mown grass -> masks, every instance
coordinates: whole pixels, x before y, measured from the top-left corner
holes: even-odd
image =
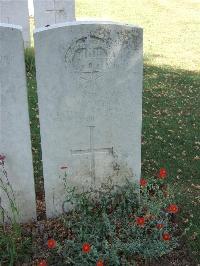
[[[40,135],[39,113],[38,108],[38,101],[36,85],[36,77],[35,62],[34,49],[32,48],[30,49],[26,49],[25,56],[26,66],[27,76],[28,98],[29,104],[29,108],[30,124],[31,130],[32,150],[33,156],[34,170],[36,193],[41,193],[43,190],[43,177],[41,160],[42,158]]]
[[[199,191],[200,155],[200,119],[198,109],[200,105],[200,75],[196,73],[167,67],[160,67],[146,64],[144,67],[144,83],[143,106],[143,134],[142,157],[142,172],[143,176],[150,176],[155,174],[155,170],[161,167],[165,167],[169,174],[168,176],[169,184],[173,185],[180,191],[177,195],[177,201],[181,206],[181,214],[184,218],[186,224],[191,226],[186,238],[195,255],[199,256],[198,252],[200,245],[200,226],[199,217],[200,213],[199,209],[200,203]]]
[[[200,53],[200,47],[199,43],[200,37],[200,18],[199,14],[200,6],[200,1],[194,0],[128,0],[76,0],[76,20],[84,20],[87,18],[97,20],[108,20],[139,25],[144,28],[144,52],[146,57],[151,60],[151,64],[160,66],[165,65],[169,65],[176,68],[194,71],[199,71]],[[31,17],[31,32],[33,32],[34,26],[34,21]]]
[[[195,254],[200,250],[200,223],[198,218],[200,214],[199,207],[200,200],[199,191],[200,157],[200,116],[199,112],[200,100],[200,78],[199,74],[200,50],[200,18],[199,14],[200,6],[200,2],[195,0],[159,0],[109,0],[105,1],[99,0],[76,0],[76,16],[78,20],[85,17],[103,20],[109,19],[110,20],[139,25],[143,27],[144,31],[144,53],[145,57],[144,76],[143,113],[143,136],[144,142],[142,146],[142,172],[143,176],[155,173],[155,170],[162,166],[166,167],[169,172],[169,182],[180,188],[180,195],[176,195],[184,207],[182,212],[187,222],[187,217],[191,222],[191,230],[188,231],[187,237],[190,246]]]
[[[200,74],[178,69],[174,69],[166,66],[160,67],[145,63],[144,68],[143,118],[142,143],[142,177],[153,177],[160,167],[165,167],[168,172],[168,177],[169,185],[173,185],[178,188],[177,201],[181,207],[181,214],[185,222],[184,227],[190,225],[190,229],[187,233],[186,239],[194,255],[198,257],[198,252],[200,244],[199,233],[200,233],[199,210],[199,205],[200,201],[199,192],[200,138],[200,122],[198,110],[200,103]],[[28,73],[29,106],[31,123],[31,131],[33,147],[34,168],[35,176],[36,188],[38,195],[42,193],[43,187],[39,125],[37,99],[34,63],[34,59],[32,59],[32,66]],[[28,55],[26,59],[28,63]]]
[[[92,18],[104,20],[110,20],[139,25],[143,27],[144,31],[144,51],[146,56],[148,56],[154,65],[169,65],[177,68],[196,71],[199,70],[200,54],[199,36],[200,28],[200,18],[199,14],[200,6],[200,2],[196,0],[131,0],[80,0],[76,0],[76,14],[77,20],[84,18]]]

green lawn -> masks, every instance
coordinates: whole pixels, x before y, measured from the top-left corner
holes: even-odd
[[[173,67],[195,71],[199,70],[200,54],[199,35],[200,27],[200,1],[196,0],[105,0],[76,0],[76,14],[77,20],[85,17],[117,21],[143,26],[144,32],[144,49],[145,55],[153,64],[160,65],[169,65]]]
[[[150,176],[154,174],[156,169],[162,166],[167,168],[169,172],[169,183],[174,185],[180,189],[178,200],[183,203],[182,212],[187,222],[187,217],[191,224],[191,229],[186,236],[195,254],[200,248],[200,224],[199,219],[200,213],[199,209],[200,205],[199,181],[200,169],[200,115],[199,111],[200,103],[200,74],[199,70],[200,62],[200,1],[194,0],[110,0],[104,1],[100,0],[76,0],[76,14],[77,20],[85,17],[117,21],[143,26],[144,32],[144,54],[145,58],[144,75],[143,116],[142,176]]]
[[[142,176],[149,178],[154,175],[160,167],[165,167],[168,171],[169,185],[177,187],[177,201],[181,206],[181,215],[184,219],[184,226],[191,226],[186,236],[187,243],[196,258],[200,248],[200,224],[199,220],[200,194],[199,176],[200,170],[200,115],[199,111],[200,103],[200,75],[198,66],[200,61],[200,17],[199,13],[200,7],[200,2],[196,0],[134,0],[108,0],[104,1],[90,0],[76,0],[76,9],[77,19],[84,17],[101,18],[141,25],[144,29],[144,53],[145,57],[144,74],[143,113]],[[29,67],[28,76],[29,99],[34,160],[34,166],[37,192],[40,192],[42,183],[41,157],[36,89],[36,85],[33,58],[27,50],[26,60]]]

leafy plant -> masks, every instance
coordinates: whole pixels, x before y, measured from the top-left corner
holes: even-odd
[[[0,186],[1,194],[4,194],[4,198],[7,198],[7,208],[5,209],[2,205],[2,200],[0,196],[0,223],[1,221],[0,228],[0,265],[14,265],[14,262],[19,261],[26,256],[26,250],[30,241],[27,237],[22,239],[22,232],[20,224],[18,223],[19,219],[19,212],[16,203],[14,192],[8,178],[8,174],[5,167],[5,156],[0,155]],[[9,209],[10,207],[10,212],[6,211]]]
[[[174,197],[170,193],[164,183],[164,178],[153,178],[149,181],[142,179],[140,187],[136,184],[128,180],[123,187],[114,185],[110,182],[102,184],[101,189],[89,189],[91,191],[79,192],[74,188],[67,187],[67,176],[66,172],[64,177],[65,183],[65,187],[67,194],[65,204],[71,204],[75,207],[68,213],[63,215],[63,221],[67,229],[71,231],[71,238],[65,240],[64,246],[57,243],[56,253],[63,262],[63,265],[94,265],[101,261],[105,265],[134,265],[135,260],[157,258],[172,251],[178,245],[177,226],[173,219],[175,214],[179,209],[174,202]],[[138,192],[141,189],[140,197]]]
[[[26,48],[25,51],[25,62],[27,75],[31,74],[32,76],[33,72],[35,75],[35,55],[34,48]]]

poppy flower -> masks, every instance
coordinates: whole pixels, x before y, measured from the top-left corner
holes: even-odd
[[[167,175],[167,172],[165,168],[161,168],[159,171],[158,176],[159,179],[165,179]]]
[[[145,218],[143,217],[137,217],[136,220],[137,225],[142,226],[143,226],[145,222]]]
[[[98,260],[96,264],[96,266],[104,266],[104,264],[102,260]]]
[[[165,232],[165,234],[164,232],[162,236],[163,240],[168,241],[169,241],[171,237],[169,233]]]
[[[56,246],[56,241],[53,239],[49,239],[47,243],[48,245],[49,250],[50,249],[54,249]]]
[[[85,254],[86,253],[90,252],[91,248],[90,244],[88,243],[84,243],[82,246],[82,250]]]
[[[168,206],[167,211],[170,213],[174,213],[174,214],[178,212],[179,209],[177,205],[176,204],[172,204]]]
[[[38,266],[47,266],[47,264],[46,260],[41,260],[38,264]]]
[[[161,229],[165,226],[161,223],[157,223],[156,226],[158,229]]]
[[[140,181],[140,185],[141,187],[145,187],[147,184],[147,180],[143,178],[141,178]]]

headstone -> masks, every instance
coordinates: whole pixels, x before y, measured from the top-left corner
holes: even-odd
[[[14,191],[17,205],[21,214],[21,221],[27,221],[36,217],[35,194],[33,173],[31,143],[30,135],[29,116],[28,112],[26,80],[25,71],[24,54],[22,32],[20,27],[8,24],[0,24],[0,153],[6,156],[5,164],[8,174],[9,181]],[[10,212],[9,203],[8,198],[0,187],[1,204],[6,211]],[[0,164],[0,176],[6,183],[6,179],[2,172],[2,168]]]
[[[30,46],[30,34],[29,17],[28,4],[28,0],[0,0],[0,23],[6,23],[18,25],[22,26],[23,30],[23,36],[25,44],[26,47]]]
[[[58,178],[61,165],[68,165],[69,184],[81,190],[100,186],[101,182],[105,182],[107,177],[111,178],[115,184],[123,184],[125,178],[139,181],[141,168],[141,138],[142,116],[142,78],[143,74],[142,29],[138,27],[104,22],[79,22],[56,25],[49,28],[44,28],[35,32],[36,63],[41,133],[42,148],[46,203],[48,216],[53,216],[61,211],[64,194],[64,188],[62,180]]]
[[[35,27],[37,28],[46,26],[59,23],[70,21],[74,21],[75,19],[75,0],[45,0],[47,1],[39,0],[34,0],[34,7]]]

